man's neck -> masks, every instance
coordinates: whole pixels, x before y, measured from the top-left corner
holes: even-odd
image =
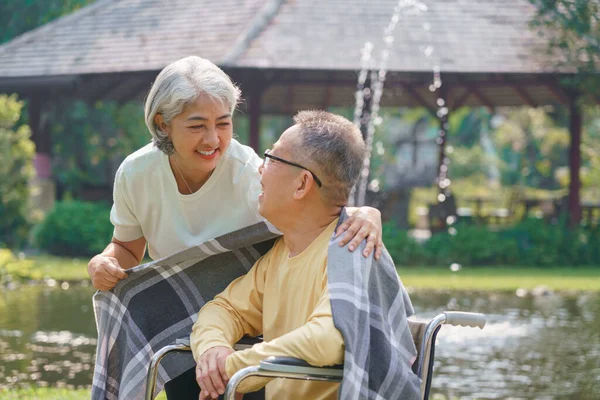
[[[310,212],[307,208],[304,212],[300,212],[284,227],[278,227],[283,234],[284,241],[290,252],[289,256],[292,257],[297,255],[304,251],[339,215],[340,211],[339,207],[335,207],[328,210],[315,211],[313,208]]]

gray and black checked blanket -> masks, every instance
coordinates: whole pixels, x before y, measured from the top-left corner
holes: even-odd
[[[338,245],[339,238],[331,241],[328,250],[328,284],[334,325],[342,334],[345,346],[343,379],[340,386],[338,398],[345,400],[371,399],[376,400],[420,400],[420,378],[412,371],[411,367],[417,355],[407,318],[415,313],[407,292],[397,274],[394,263],[386,249],[378,261],[371,257],[366,258],[361,255],[364,245],[352,253]],[[340,223],[346,218],[345,211],[340,218]]]
[[[133,268],[128,272],[129,276],[117,284],[112,291],[95,293],[93,300],[98,332],[98,341],[92,391],[92,400],[117,399],[135,400],[144,398],[146,376],[151,357],[161,348],[189,335],[200,308],[217,294],[224,290],[229,283],[249,270],[258,258],[270,249],[279,233],[269,224],[260,223],[225,235],[165,258]],[[328,279],[334,322],[344,337],[345,345],[344,377],[340,390],[340,399],[418,399],[420,381],[412,372],[410,366],[416,353],[406,318],[414,312],[405,290],[397,276],[392,260],[386,252],[380,261],[363,257],[359,251],[352,252],[338,246],[338,240],[331,241],[328,253]],[[194,366],[192,354],[172,354],[162,360],[158,375],[156,393],[161,390],[165,383]],[[343,212],[340,223],[347,217]]]
[[[280,234],[271,226],[263,222],[230,233],[162,259],[138,266],[128,271],[129,277],[119,282],[112,291],[98,291],[93,298],[98,335],[96,359],[92,388],[92,400],[135,400],[144,398],[146,375],[151,358],[160,349],[190,335],[194,323],[201,307],[226,288],[231,281],[248,272],[259,257],[267,252]],[[164,358],[159,369],[156,394],[161,390],[165,383],[196,365],[189,354],[171,354]]]

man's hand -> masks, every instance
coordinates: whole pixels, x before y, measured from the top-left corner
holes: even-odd
[[[336,233],[336,237],[345,232],[345,234],[338,244],[342,247],[349,243],[348,250],[353,251],[359,246],[363,239],[368,240],[362,256],[368,257],[375,248],[375,259],[378,260],[381,255],[383,247],[382,236],[382,224],[380,211],[374,208],[365,206],[360,208],[346,208],[349,218],[339,226]]]
[[[205,351],[201,356],[196,367],[196,380],[201,389],[199,400],[203,400],[209,398],[217,399],[220,394],[224,394],[226,384],[230,378],[227,375],[225,366],[227,357],[235,351],[229,347],[221,346],[216,346]]]
[[[122,269],[117,258],[105,256],[100,254],[91,259],[88,265],[88,274],[90,275],[93,286],[100,290],[110,290],[116,285],[118,281],[127,277],[127,273]]]

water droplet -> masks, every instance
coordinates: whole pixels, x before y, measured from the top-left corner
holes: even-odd
[[[445,201],[446,200],[446,196],[445,195],[440,193],[437,198],[440,203]]]
[[[456,298],[451,298],[447,304],[447,309],[450,310],[457,310],[458,308],[458,302]]]
[[[68,282],[64,282],[61,284],[61,288],[64,290],[68,290],[70,285],[69,284]]]
[[[426,57],[430,57],[433,54],[434,48],[432,45],[429,45],[424,48],[423,52]]]
[[[445,103],[444,99],[440,98],[438,98],[437,100],[437,104],[440,108],[441,107],[445,105]]]
[[[448,225],[453,225],[456,221],[456,217],[451,215],[446,218],[446,221]]]
[[[378,192],[380,188],[379,186],[380,182],[378,179],[373,179],[369,184],[369,190],[373,191],[374,192]]]
[[[429,91],[431,92],[435,92],[436,90],[436,89],[435,85],[431,84],[429,86]]]
[[[456,228],[452,227],[451,226],[448,230],[448,233],[453,236],[454,236],[458,233],[457,232]]]
[[[452,263],[450,266],[450,270],[453,272],[457,272],[462,269],[462,266],[460,264],[456,263]]]
[[[516,291],[516,296],[521,298],[526,297],[528,293],[526,289],[520,288],[519,287]]]

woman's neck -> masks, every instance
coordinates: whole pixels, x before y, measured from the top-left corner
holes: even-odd
[[[177,160],[175,155],[169,156],[169,163],[180,193],[185,194],[191,194],[197,191],[208,181],[214,170],[208,171],[210,172],[188,170],[179,162]]]

